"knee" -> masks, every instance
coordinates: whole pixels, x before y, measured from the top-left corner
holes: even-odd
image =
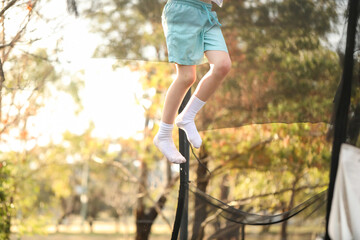
[[[190,87],[191,86],[195,83],[196,79],[196,73],[194,72],[188,72],[184,73],[178,76],[178,80],[180,80],[186,87]]]
[[[222,61],[217,62],[219,63],[214,64],[213,69],[214,74],[215,74],[222,78],[226,76],[229,72],[231,69],[231,64],[232,64],[230,59],[225,59]]]

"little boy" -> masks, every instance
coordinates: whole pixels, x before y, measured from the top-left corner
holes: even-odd
[[[162,23],[167,45],[169,62],[174,62],[176,66],[177,74],[176,78],[167,91],[162,116],[159,130],[154,139],[154,143],[170,162],[179,164],[187,161],[177,150],[172,138],[173,122],[180,128],[184,130],[190,143],[196,148],[200,147],[202,143],[201,138],[196,128],[194,120],[197,113],[219,86],[231,68],[231,62],[227,47],[224,39],[216,13],[212,8],[211,0],[168,0],[163,10],[162,17]],[[186,93],[196,80],[196,65],[202,64],[204,53],[210,65],[210,69],[201,80],[183,111],[176,117],[177,111]],[[222,6],[222,0],[212,0],[220,6]]]

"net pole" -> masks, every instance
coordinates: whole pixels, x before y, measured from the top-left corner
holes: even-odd
[[[349,13],[347,31],[346,47],[345,51],[344,64],[341,82],[341,89],[339,101],[336,111],[336,116],[334,126],[334,137],[332,151],[331,164],[329,184],[328,193],[328,200],[326,210],[326,230],[325,239],[330,240],[330,238],[328,230],[328,226],[335,183],[339,160],[339,155],[342,142],[343,144],[346,140],[346,136],[348,120],[348,116],[350,103],[351,90],[353,70],[353,58],[355,43],[356,28],[357,24],[358,14],[358,4],[359,0],[348,0],[348,7]]]
[[[189,171],[190,147],[190,145],[188,141],[185,132],[179,128],[179,150],[182,155],[186,158],[186,162],[180,165],[180,184],[179,191],[178,202],[174,224],[171,240],[178,240],[179,231],[180,229],[180,240],[187,240],[188,236],[188,193]],[[191,87],[186,94],[181,104],[179,110],[179,114],[184,109],[189,100],[191,96]]]

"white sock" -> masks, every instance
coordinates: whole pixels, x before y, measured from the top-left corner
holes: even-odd
[[[194,95],[193,95],[184,109],[177,117],[175,121],[176,125],[183,130],[184,130],[190,143],[196,148],[200,148],[202,141],[200,136],[196,128],[196,126],[194,122],[195,117],[197,113],[203,106],[206,102],[204,102],[198,98]]]
[[[155,145],[164,155],[170,162],[178,164],[186,162],[186,160],[182,155],[177,149],[173,141],[172,136],[173,125],[171,124],[167,124],[162,122],[161,121],[159,130],[155,137],[153,141]]]

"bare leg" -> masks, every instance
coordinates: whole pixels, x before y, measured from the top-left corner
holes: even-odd
[[[210,64],[210,69],[206,75],[202,78],[194,93],[194,95],[203,101],[206,102],[215,91],[220,85],[231,68],[231,62],[230,57],[228,53],[223,51],[206,51],[205,54]]]
[[[154,142],[155,146],[159,149],[170,162],[179,164],[185,162],[186,160],[179,152],[176,148],[172,138],[172,133],[174,120],[181,102],[185,95],[187,91],[192,85],[196,79],[196,66],[176,65],[177,71],[177,76],[176,80],[172,83],[168,90],[166,95],[162,118],[160,125],[159,131],[155,137]]]
[[[180,65],[176,64],[177,72],[177,77],[175,81],[171,85],[168,90],[166,95],[165,102],[162,115],[162,122],[169,124],[173,124],[176,115],[182,101],[188,89],[192,86],[196,79],[196,65],[187,66],[189,65]]]
[[[210,70],[201,80],[189,102],[185,108],[182,112],[176,119],[176,125],[185,131],[189,141],[195,148],[199,148],[201,146],[202,142],[201,138],[196,128],[194,121],[195,117],[197,113],[202,107],[209,98],[215,91],[219,86],[224,79],[226,75],[229,71],[231,67],[231,61],[229,56],[227,52],[221,51],[207,51],[205,54],[209,61],[210,65]]]

